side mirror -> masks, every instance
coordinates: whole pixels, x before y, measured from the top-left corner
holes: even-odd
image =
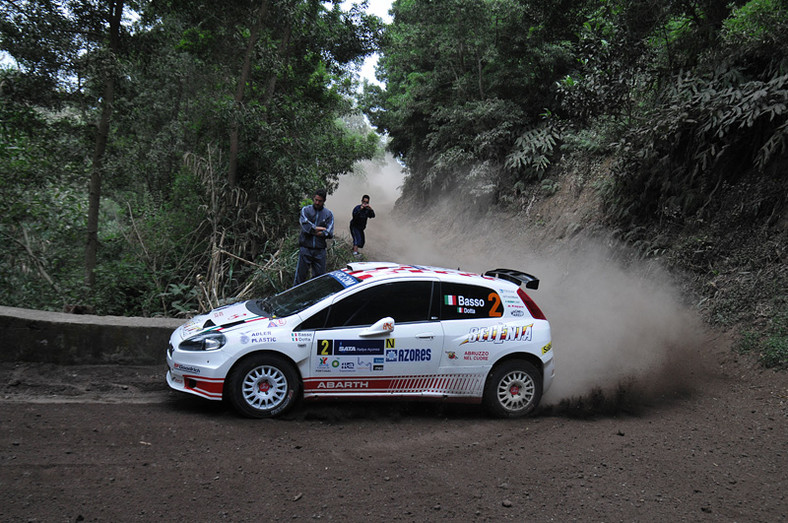
[[[381,319],[376,322],[371,326],[364,330],[359,333],[360,336],[371,336],[387,334],[393,332],[395,325],[395,320],[391,317],[386,317]]]

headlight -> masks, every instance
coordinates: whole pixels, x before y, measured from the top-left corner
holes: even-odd
[[[225,345],[226,341],[226,337],[220,333],[215,333],[204,333],[185,340],[179,344],[179,349],[189,351],[207,351],[219,349]]]

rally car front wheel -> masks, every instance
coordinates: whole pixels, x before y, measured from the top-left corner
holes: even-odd
[[[532,364],[523,360],[510,360],[502,363],[493,369],[486,383],[483,399],[484,405],[489,413],[497,417],[519,417],[532,413],[539,403],[542,393],[542,376]]]
[[[287,360],[280,356],[272,354],[258,354],[247,357],[234,367],[229,376],[225,385],[226,396],[231,405],[241,414],[248,417],[257,418],[275,417],[284,413],[296,402],[300,389],[300,383],[297,372]]]

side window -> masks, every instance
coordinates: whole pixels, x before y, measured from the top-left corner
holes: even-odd
[[[380,285],[358,292],[343,299],[331,306],[326,324],[327,328],[371,325],[380,319],[389,316],[393,318],[398,323],[425,321],[429,319],[430,307],[432,292],[432,282],[424,281],[415,282],[397,282]]]
[[[324,309],[307,319],[294,329],[294,331],[305,331],[314,330],[322,328],[325,324],[329,309],[328,307],[324,308]]]
[[[441,319],[445,320],[477,318],[492,318],[501,317],[504,310],[500,295],[494,290],[480,286],[451,283],[441,283]]]

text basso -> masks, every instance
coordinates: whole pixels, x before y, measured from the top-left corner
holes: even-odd
[[[485,307],[485,300],[476,298],[466,298],[462,296],[457,296],[457,301],[458,301],[457,305],[461,306],[472,307]]]

